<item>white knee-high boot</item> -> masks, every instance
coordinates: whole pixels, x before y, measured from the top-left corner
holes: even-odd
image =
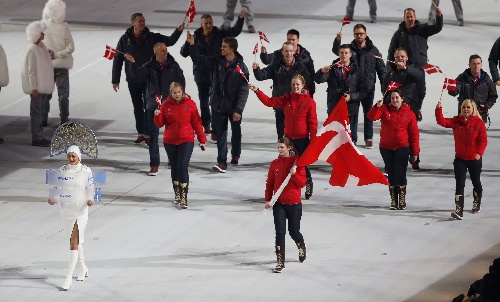
[[[78,262],[80,265],[80,272],[76,280],[79,281],[83,281],[87,276],[88,278],[88,269],[86,265],[85,266],[84,258],[83,247],[80,243],[78,246]]]
[[[66,291],[67,290],[71,287],[72,283],[72,278],[73,274],[78,258],[78,250],[70,250],[70,256],[69,265],[69,269],[64,282],[62,286],[62,289]]]

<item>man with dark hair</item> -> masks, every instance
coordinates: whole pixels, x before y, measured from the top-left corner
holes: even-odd
[[[212,81],[211,86],[210,105],[212,108],[213,119],[217,127],[216,130],[218,136],[217,141],[217,147],[218,151],[217,164],[211,168],[216,172],[225,173],[227,169],[227,143],[228,121],[231,125],[232,134],[231,141],[231,152],[232,158],[230,164],[234,166],[238,165],[241,152],[241,125],[242,113],[247,101],[249,90],[247,81],[240,73],[240,70],[248,80],[249,76],[248,69],[243,61],[243,57],[237,52],[238,44],[236,39],[232,37],[222,39],[221,54],[218,56],[205,56],[201,55],[195,42],[194,36],[188,32],[186,41],[190,45],[189,50],[191,58],[194,64],[201,66],[207,70]]]
[[[130,72],[130,62],[124,58],[123,53],[127,53],[134,57],[137,65],[141,66],[145,63],[150,60],[154,53],[153,48],[156,43],[161,42],[168,46],[173,46],[179,38],[184,28],[184,23],[178,26],[174,31],[170,37],[157,33],[153,33],[145,26],[145,19],[142,13],[135,13],[131,15],[131,22],[132,26],[126,30],[125,34],[122,35],[116,47],[117,51],[113,60],[112,77],[112,85],[114,90],[118,92],[123,62],[125,62],[125,67],[126,79],[131,97],[133,106],[137,132],[138,136],[134,143],[140,143],[144,141],[149,144],[149,140],[147,126],[145,122],[145,113],[144,109],[145,95],[144,97],[146,87],[143,81],[132,76]]]
[[[427,41],[429,37],[438,33],[442,30],[443,24],[443,14],[439,7],[435,7],[436,15],[437,15],[435,24],[421,24],[416,18],[415,10],[412,8],[405,9],[404,14],[404,21],[399,24],[399,27],[394,34],[389,45],[387,60],[394,61],[394,55],[396,48],[405,48],[410,62],[413,65],[420,68],[428,63],[427,53],[428,45]],[[422,120],[422,117],[420,109],[426,94],[425,73],[424,75],[417,85],[418,93],[418,105],[417,120]]]
[[[301,62],[306,68],[308,72],[311,80],[315,72],[314,62],[309,52],[301,45],[299,43],[300,34],[298,30],[294,29],[290,29],[287,33],[287,41],[290,42],[293,47],[293,53],[295,60]],[[279,61],[283,59],[282,49],[277,50],[270,54],[267,53],[266,47],[262,46],[261,51],[260,58],[263,64],[268,65],[272,64],[275,61]],[[312,80],[308,85],[312,85],[307,87],[309,91],[312,98],[315,92],[315,84]]]
[[[213,26],[213,20],[211,14],[203,14],[201,17],[201,27],[195,30],[193,36],[200,55],[207,56],[215,56],[220,55],[223,38],[230,37],[236,37],[241,33],[245,15],[243,11],[240,11],[237,21],[233,27],[221,29]],[[211,140],[217,142],[216,125],[211,114],[209,104],[209,95],[211,86],[210,71],[203,65],[198,64],[194,61],[193,68],[194,79],[198,88],[198,94],[200,102],[200,107],[202,123],[206,134],[211,133]],[[190,54],[190,46],[187,40],[181,48],[180,52],[183,57],[188,57]]]
[[[362,24],[356,24],[353,29],[354,39],[350,44],[350,48],[352,52],[352,56],[351,60],[356,62],[356,64],[359,68],[363,78],[368,82],[365,83],[368,90],[366,97],[360,100],[363,109],[364,121],[364,139],[366,148],[373,148],[373,122],[367,118],[367,113],[373,105],[376,79],[377,73],[379,80],[382,93],[386,74],[386,67],[383,60],[373,57],[376,56],[381,57],[382,55],[367,35],[366,27]],[[338,56],[341,42],[342,35],[340,31],[333,43],[332,52]]]
[[[499,72],[498,67],[500,63],[500,38],[498,38],[493,45],[488,58],[491,76],[493,81],[494,81],[497,86],[500,86],[500,76]]]
[[[495,85],[490,77],[482,68],[482,60],[480,56],[476,54],[470,56],[469,61],[469,68],[466,70],[456,78],[457,86],[455,91],[448,91],[449,95],[454,96],[458,96],[458,108],[460,112],[462,102],[466,99],[472,99],[476,104],[479,112],[484,122],[487,122],[488,116],[488,111],[494,104],[498,97]]]

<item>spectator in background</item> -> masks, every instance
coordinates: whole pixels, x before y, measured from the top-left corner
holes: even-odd
[[[241,4],[242,12],[244,12],[244,16],[246,19],[247,28],[249,33],[254,33],[256,32],[255,28],[253,24],[253,18],[254,14],[251,8],[251,0],[239,0],[240,4]],[[234,13],[236,5],[238,0],[227,0],[226,5],[226,11],[223,17],[224,21],[220,29],[229,29],[234,18]]]
[[[377,12],[377,7],[376,0],[368,0],[369,8],[370,22],[372,23],[376,23],[377,17],[376,10]],[[356,0],[348,0],[347,6],[346,9],[346,17],[353,19],[354,12],[354,8],[356,3]]]
[[[0,43],[0,90],[1,92],[1,88],[7,86],[9,82],[9,77],[7,59],[3,48]],[[0,138],[0,145],[4,142],[3,138]]]
[[[464,26],[464,22],[462,5],[460,0],[451,0],[451,1],[453,5],[456,17],[458,22],[457,26]],[[435,23],[436,19],[436,11],[434,7],[439,6],[440,0],[431,0],[431,5],[429,13],[429,22],[427,23],[431,24]]]
[[[493,82],[498,86],[500,86],[500,76],[498,67],[500,63],[500,38],[498,38],[493,45],[488,58],[490,70],[490,72]]]

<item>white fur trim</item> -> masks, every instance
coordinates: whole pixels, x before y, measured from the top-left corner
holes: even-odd
[[[26,31],[27,42],[34,44],[38,41],[40,37],[42,32],[44,32],[47,28],[47,26],[44,21],[33,21],[27,26]]]
[[[56,23],[60,23],[64,22],[65,18],[66,5],[64,1],[60,0],[49,0],[45,5],[44,9],[43,10],[43,18],[47,23],[52,22]]]

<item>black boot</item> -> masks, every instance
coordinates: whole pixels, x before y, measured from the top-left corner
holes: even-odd
[[[462,220],[463,218],[464,197],[464,196],[462,195],[456,195],[455,197],[456,211],[451,213],[451,217],[456,218],[454,219]]]
[[[297,246],[299,250],[299,262],[301,263],[305,261],[306,257],[306,247],[304,242],[299,242],[301,243],[296,243]]]
[[[391,200],[390,210],[397,210],[398,208],[398,191],[399,187],[397,186],[389,186],[389,188]]]
[[[474,198],[472,210],[472,213],[479,213],[480,211],[482,195],[482,191],[480,192],[479,193],[474,190],[473,193]]]
[[[187,209],[188,207],[187,198],[188,188],[188,184],[186,183],[181,183],[180,186],[180,194],[181,198],[180,205],[183,209]]]
[[[285,246],[276,246],[275,249],[276,249],[277,263],[277,264],[273,271],[275,273],[280,273],[284,270],[285,266]]]
[[[181,199],[181,186],[179,182],[178,181],[174,181],[172,182],[175,196],[174,203],[175,204],[176,204],[180,203]]]
[[[406,185],[400,185],[398,187],[399,203],[398,210],[405,210],[406,206],[406,200],[405,202],[406,192]]]
[[[307,178],[306,183],[305,199],[308,200],[313,194],[313,183],[312,178]]]

